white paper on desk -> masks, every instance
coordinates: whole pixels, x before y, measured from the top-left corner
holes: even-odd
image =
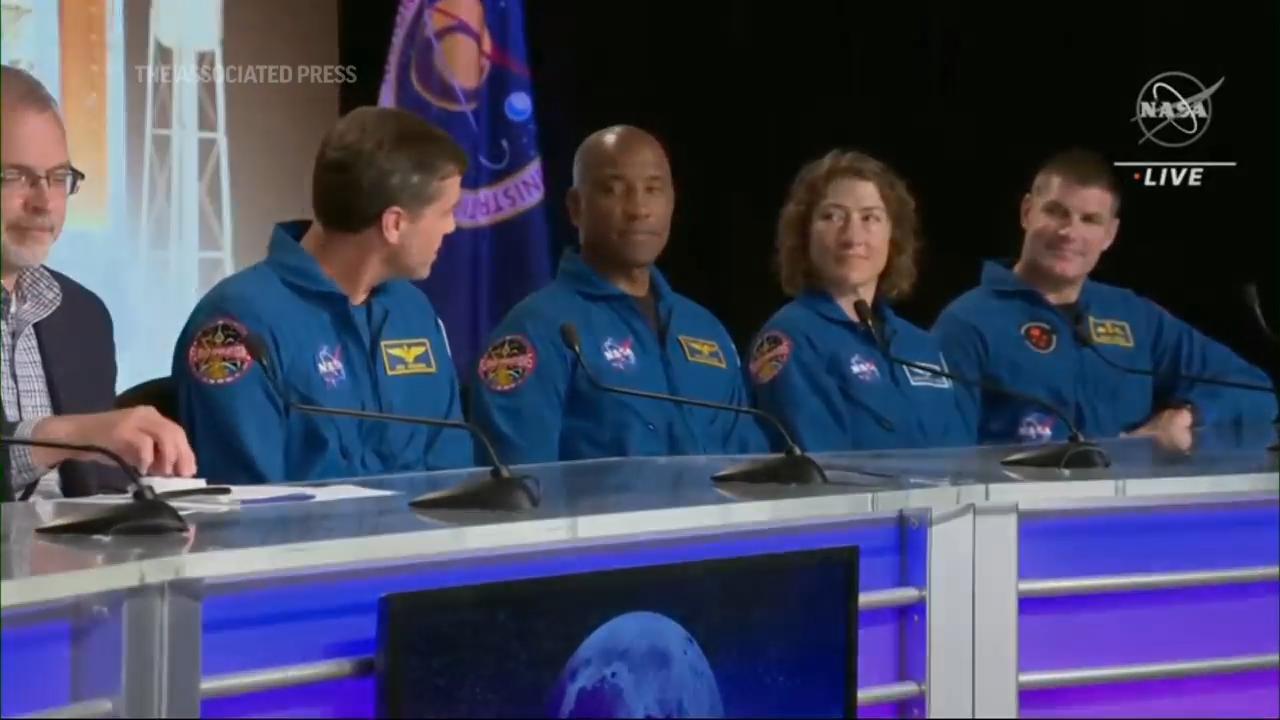
[[[314,487],[267,485],[251,485],[231,486],[231,493],[224,495],[195,495],[172,499],[167,502],[184,515],[203,512],[222,512],[261,505],[308,503],[374,497],[399,494],[394,491],[371,489],[348,484],[323,487]],[[131,496],[126,494],[114,494],[53,500],[49,502],[84,504],[118,504],[132,501]],[[297,499],[289,498],[297,495]]]
[[[353,485],[337,485],[318,487],[267,485],[237,485],[231,486],[231,493],[224,495],[193,495],[170,501],[176,506],[180,504],[193,507],[200,506],[228,506],[251,505],[270,502],[291,502],[290,497],[297,496],[296,502],[316,502],[363,498],[398,494],[393,491],[371,489]]]
[[[43,501],[50,504],[91,505],[113,505],[133,502],[131,494],[101,494],[99,495],[70,498],[61,498]],[[230,504],[221,506],[210,504],[185,504],[182,499],[168,501],[182,515],[188,515],[194,513],[211,513],[224,512],[234,509]]]
[[[141,479],[142,483],[153,488],[157,493],[195,488],[205,487],[207,483],[205,479],[199,478],[166,477],[156,476],[146,476]]]

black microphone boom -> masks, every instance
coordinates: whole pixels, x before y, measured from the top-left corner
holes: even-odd
[[[286,387],[271,363],[263,341],[256,335],[250,334],[243,339],[246,349],[253,360],[262,366],[270,384],[279,396],[286,409],[317,415],[343,417],[466,430],[481,443],[492,463],[489,473],[483,477],[442,490],[424,494],[410,501],[409,506],[422,509],[526,511],[540,505],[540,494],[531,483],[532,477],[514,474],[500,461],[490,440],[479,428],[469,422],[333,408],[293,402],[286,393]]]
[[[821,467],[801,450],[778,419],[758,409],[613,386],[601,382],[590,370],[582,355],[579,337],[576,328],[570,323],[563,323],[560,328],[562,341],[574,355],[578,364],[592,384],[604,391],[655,400],[750,415],[764,419],[780,433],[787,447],[781,456],[743,463],[721,471],[712,476],[714,482],[742,482],[756,484],[821,484],[829,481]]]
[[[1263,312],[1257,286],[1253,283],[1248,283],[1244,288],[1243,293],[1247,304],[1251,306],[1257,323],[1261,329],[1265,337],[1271,341],[1273,348],[1280,347],[1280,337],[1270,328]],[[1280,432],[1280,382],[1273,382],[1277,403],[1277,415],[1273,423]],[[1280,439],[1267,448],[1272,452],[1280,452]]]
[[[1098,348],[1083,326],[1085,320],[1084,316],[1077,316],[1073,329],[1076,341],[1083,346],[1088,348],[1108,365],[1123,372],[1156,378],[1157,374],[1154,370],[1129,367],[1116,362],[1110,358]],[[1177,379],[1197,383],[1258,392],[1273,393],[1273,387],[1258,384],[1190,374],[1177,374]]]
[[[886,341],[876,327],[870,306],[865,300],[858,298],[853,305],[859,321],[867,327],[880,350],[890,362],[986,391],[1027,402],[1046,410],[1064,422],[1069,432],[1069,439],[1065,445],[1051,444],[1015,453],[1002,459],[1002,464],[1013,466],[1067,468],[1089,468],[1110,467],[1110,460],[1104,450],[1095,444],[1087,442],[1066,413],[1043,399],[982,380],[962,377],[940,369],[898,358],[892,354]]]
[[[189,526],[179,513],[159,496],[153,488],[141,482],[138,472],[116,453],[100,446],[0,437],[0,446],[23,446],[67,450],[83,453],[94,453],[110,459],[124,472],[129,480],[133,501],[114,506],[99,514],[48,523],[36,528],[36,532],[49,534],[84,535],[154,535],[186,532]]]
[[[1263,312],[1257,285],[1253,283],[1247,283],[1243,289],[1243,294],[1245,301],[1253,311],[1256,321],[1266,337],[1274,344],[1280,345],[1280,337],[1270,327]]]

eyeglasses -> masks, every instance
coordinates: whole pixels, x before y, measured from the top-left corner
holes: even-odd
[[[71,195],[77,192],[82,182],[86,179],[86,175],[76,168],[69,166],[56,168],[44,174],[39,174],[26,167],[9,166],[0,171],[0,185],[4,190],[9,191],[20,189],[34,189],[40,180],[44,180],[50,192],[55,192]]]

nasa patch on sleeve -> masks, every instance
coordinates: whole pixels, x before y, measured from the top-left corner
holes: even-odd
[[[509,335],[494,342],[479,361],[478,373],[485,386],[497,392],[508,392],[518,387],[528,380],[536,367],[537,357],[532,343],[524,336]]]
[[[246,374],[254,363],[243,340],[249,335],[245,326],[230,318],[219,318],[207,324],[195,335],[188,349],[188,365],[194,377],[208,385],[225,385],[236,382]]]
[[[749,367],[751,376],[756,384],[764,384],[769,382],[778,375],[788,362],[793,349],[793,343],[787,335],[778,330],[772,330],[763,334],[756,342],[753,347]]]

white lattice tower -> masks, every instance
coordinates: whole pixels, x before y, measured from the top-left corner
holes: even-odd
[[[33,11],[32,0],[0,0],[0,28],[3,32],[3,41],[6,63],[30,72],[36,70],[33,60],[27,53],[31,39],[31,18]]]
[[[234,270],[234,264],[223,51],[223,0],[151,0],[147,71],[139,74],[147,84],[141,214],[139,225],[143,266],[153,273],[153,281],[169,285],[168,299],[193,302],[214,283]]]

